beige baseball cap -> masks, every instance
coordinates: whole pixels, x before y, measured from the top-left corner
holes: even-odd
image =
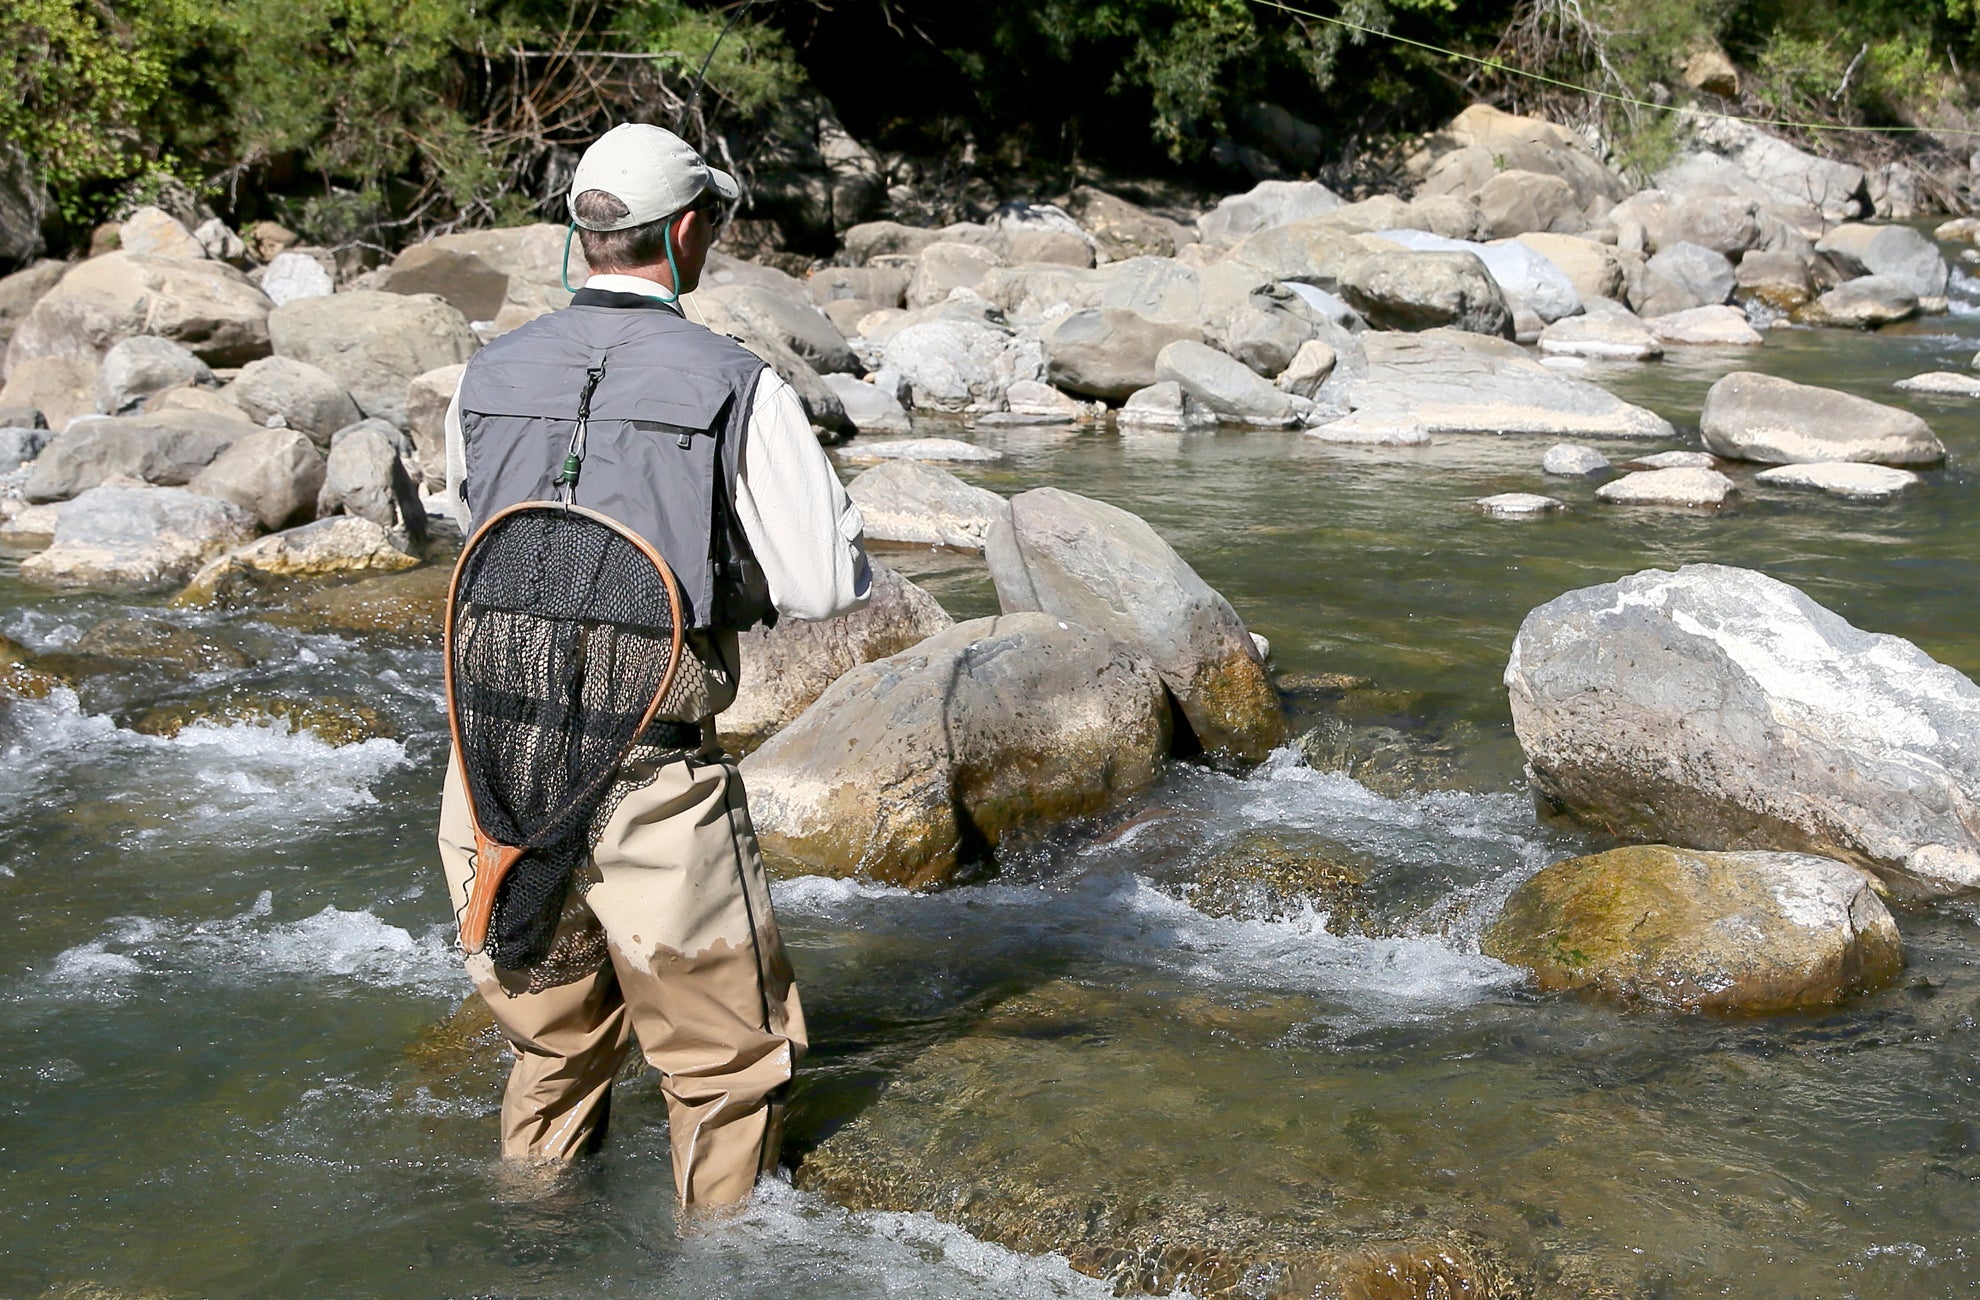
[[[583,228],[602,231],[619,230],[660,220],[688,208],[706,190],[711,188],[725,200],[736,200],[740,190],[732,175],[712,167],[681,137],[655,125],[627,123],[612,128],[584,152],[573,175],[568,198],[573,222]],[[592,224],[578,219],[575,209],[576,196],[593,189],[610,193],[627,207],[629,215],[609,224]]]

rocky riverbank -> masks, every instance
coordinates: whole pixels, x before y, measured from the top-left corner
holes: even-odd
[[[838,262],[805,276],[718,257],[693,309],[744,340],[797,386],[878,542],[964,551],[995,609],[951,614],[882,545],[875,605],[841,624],[786,624],[748,639],[746,693],[721,724],[741,748],[764,841],[786,872],[924,889],[975,881],[1052,835],[1126,843],[1176,770],[1218,778],[1300,761],[1400,795],[1449,787],[1469,733],[1412,730],[1408,703],[1367,703],[1367,723],[1293,727],[1311,699],[1380,696],[1366,681],[1274,678],[1258,622],[1271,602],[1211,586],[1148,518],[1054,485],[1013,492],[998,466],[1025,437],[1182,446],[1191,430],[1392,458],[1535,439],[1524,481],[1478,502],[1496,520],[1656,506],[1704,530],[1738,520],[1752,497],[1792,511],[1791,486],[1876,505],[1942,491],[1946,441],[1911,410],[1738,368],[1716,380],[1691,431],[1609,390],[1695,350],[1762,349],[1804,330],[1855,330],[1945,308],[1953,272],[1933,241],[1909,227],[1873,224],[1861,173],[1707,122],[1652,191],[1634,191],[1572,132],[1474,108],[1412,160],[1413,192],[1347,204],[1312,182],[1268,182],[1185,223],[1094,192],[936,231],[878,222],[848,230]],[[463,363],[483,341],[561,302],[554,227],[446,236],[352,282],[275,231],[189,231],[149,212],[125,224],[121,250],[0,281],[7,345],[1,539],[52,603],[104,589],[174,602],[147,615],[93,618],[58,651],[0,643],[6,691],[104,700],[132,732],[168,737],[200,723],[288,726],[340,745],[395,735],[393,719],[361,699],[255,689],[270,649],[221,613],[431,654],[455,537],[440,508],[439,417]],[[1971,681],[1905,642],[1859,630],[1792,587],[1745,568],[1691,565],[1573,591],[1531,612],[1505,674],[1533,793],[1597,839],[1452,926],[1468,956],[1510,983],[1509,961],[1577,1017],[1612,1000],[1659,1014],[1764,1016],[1849,1005],[1898,979],[1912,909],[1972,894]],[[813,1150],[800,1179],[856,1206],[929,1211],[1130,1288],[1260,1286],[1351,1295],[1400,1276],[1422,1293],[1570,1294],[1587,1279],[1493,1205],[1356,1184],[1354,1134],[1329,1153],[1328,1210],[1287,1210],[1291,1156],[1221,1207],[1186,1190],[1201,1168],[1130,1157],[1145,1125],[1104,1126],[1135,1056],[1095,1027],[1135,1018],[1134,996],[1047,980],[916,1059],[879,1103]],[[1322,908],[1330,934],[1379,940],[1422,909],[1379,865],[1262,816],[1255,835],[1174,882],[1206,915],[1252,919]],[[1099,1080],[1077,1121],[981,1110],[992,1079],[1056,1076],[1075,1065]],[[1209,1056],[1235,1031],[1259,1057],[1305,1013],[1269,1006],[1239,1026],[1208,1006],[1168,1028]],[[1063,1121],[1134,1177],[1055,1176]],[[1206,1101],[1200,1146],[1267,1142]],[[1539,522],[1503,523],[1509,557]],[[1926,388],[1959,403],[1969,390],[1937,377]]]

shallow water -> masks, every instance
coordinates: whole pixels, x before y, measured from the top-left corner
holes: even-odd
[[[1268,638],[1282,679],[1344,672],[1372,686],[1290,690],[1296,721],[1388,755],[1350,778],[1282,756],[1244,778],[1186,766],[1133,806],[1010,850],[998,880],[932,898],[805,878],[776,888],[817,1041],[792,1122],[800,1155],[854,1122],[903,1148],[951,1152],[946,1177],[1004,1179],[1097,1205],[1137,1189],[1169,1198],[1180,1217],[1211,1201],[1294,1226],[1383,1233],[1406,1223],[1477,1231],[1537,1282],[1573,1294],[1939,1297],[1977,1289],[1979,933],[1960,907],[1901,916],[1912,966],[1900,986],[1834,1015],[1747,1023],[1632,1015],[1524,993],[1514,972],[1477,954],[1474,937],[1518,879],[1590,843],[1533,818],[1498,679],[1520,618],[1560,592],[1649,567],[1707,560],[1753,566],[1794,583],[1861,626],[1904,636],[1969,674],[1980,673],[1974,555],[1980,408],[1892,394],[1892,379],[1969,363],[1980,319],[1958,314],[1878,337],[1778,331],[1755,353],[1701,352],[1588,374],[1688,429],[1712,378],[1749,365],[1920,410],[1952,449],[1951,465],[1894,505],[1853,505],[1740,481],[1741,503],[1722,515],[1598,507],[1591,487],[1539,476],[1544,439],[1449,438],[1426,450],[1330,448],[1278,432],[1119,437],[1109,432],[980,431],[1008,460],[962,476],[1006,492],[1051,482],[1142,513]],[[240,673],[112,675],[42,701],[0,703],[0,925],[6,1106],[0,1109],[1,1294],[30,1296],[89,1283],[140,1295],[487,1294],[740,1297],[1106,1295],[1058,1259],[1016,1254],[920,1215],[846,1211],[809,1192],[773,1187],[741,1223],[683,1239],[673,1229],[662,1098],[647,1079],[623,1086],[607,1152],[553,1184],[519,1182],[491,1157],[502,1062],[491,1047],[433,1032],[464,995],[429,845],[443,739],[434,648],[293,632],[245,614],[211,622],[258,665]],[[121,726],[136,710],[223,684],[357,698],[386,716],[394,737],[336,750],[283,726],[194,726],[167,740]],[[1204,892],[1224,854],[1264,837],[1338,858],[1361,878],[1352,919],[1336,897]],[[63,648],[99,619],[144,605],[25,588],[0,564],[0,631],[39,649]],[[964,618],[994,611],[977,558],[898,549],[888,555]],[[1481,517],[1470,501],[1508,489],[1547,491],[1570,503],[1564,516],[1521,523]],[[1599,444],[1616,460],[1664,446]]]

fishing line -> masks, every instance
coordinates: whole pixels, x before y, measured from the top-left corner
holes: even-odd
[[[1250,0],[1255,5],[1472,64],[1506,75],[1519,77],[1610,102],[1669,113],[1688,112],[1701,116],[1765,127],[1864,134],[1928,134],[1948,136],[1980,137],[1980,129],[1946,128],[1902,125],[1892,126],[1854,125],[1781,120],[1745,115],[1707,112],[1610,92],[1508,65],[1497,59],[1460,52],[1335,17],[1315,13],[1280,0]]]

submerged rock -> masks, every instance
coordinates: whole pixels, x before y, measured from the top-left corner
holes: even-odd
[[[1980,397],[1980,376],[1957,372],[1938,371],[1918,375],[1896,382],[1893,386],[1902,391],[1922,393],[1937,396],[1971,398]]]
[[[338,695],[296,699],[251,692],[229,691],[184,702],[147,709],[129,724],[137,733],[170,738],[192,725],[232,726],[286,723],[292,732],[309,732],[331,746],[356,745],[375,738],[396,738],[397,730],[390,720],[372,707]]]
[[[932,596],[876,559],[870,559],[873,589],[868,604],[858,611],[820,622],[784,617],[774,627],[753,629],[741,635],[739,687],[734,703],[716,719],[722,735],[746,742],[758,741],[795,720],[839,677],[863,664],[904,651],[953,625],[953,621]]]
[[[1763,471],[1755,476],[1757,482],[1770,485],[1816,489],[1838,497],[1856,500],[1885,500],[1898,495],[1922,481],[1918,475],[1909,471],[1883,466],[1854,463],[1821,463],[1810,465],[1786,465]]]
[[[742,762],[754,819],[767,851],[818,872],[918,887],[953,880],[1014,831],[1093,812],[1154,782],[1170,743],[1170,715],[1160,681],[1147,665],[1097,632],[1041,614],[1017,614],[960,624],[904,652],[856,668],[833,683],[805,713]]]
[[[442,634],[451,569],[447,566],[429,564],[402,572],[365,578],[309,592],[270,613],[271,621],[308,630],[376,634],[420,640],[438,639]]]
[[[1531,493],[1516,492],[1497,494],[1477,499],[1475,506],[1488,515],[1507,518],[1529,518],[1564,509],[1564,503],[1553,497]]]
[[[1581,445],[1564,443],[1551,446],[1543,455],[1542,466],[1543,474],[1559,477],[1588,477],[1605,472],[1612,467],[1606,456],[1594,448]]]
[[[1798,464],[1839,461],[1866,462],[1901,466],[1938,464],[1945,459],[1945,448],[1922,419],[1910,412],[1845,393],[1751,372],[1733,372],[1716,381],[1708,392],[1700,418],[1700,431],[1706,449],[1720,456],[1772,464]]]
[[[1826,858],[1781,852],[1702,852],[1654,845],[1619,849],[1554,864],[1519,886],[1480,943],[1486,953],[1529,970],[1543,991],[1588,990],[1618,1001],[1684,1011],[1765,1014],[1822,1009],[1890,983],[1904,967],[1903,945],[1897,927],[1864,871]]]
[[[1176,381],[1163,381],[1133,392],[1116,414],[1116,423],[1123,430],[1142,429],[1176,431],[1211,429],[1217,425],[1217,416],[1194,399]]]
[[[981,551],[990,527],[1010,514],[1007,502],[996,493],[968,484],[942,469],[915,460],[891,460],[862,473],[848,484],[847,493],[860,510],[868,540],[920,543]]]
[[[1227,752],[1246,761],[1260,761],[1287,737],[1285,720],[1262,659],[1237,613],[1143,519],[1117,507],[1055,488],[1039,488],[1010,499],[1010,520],[993,526],[984,549],[1001,607],[1008,613],[1038,611],[1108,635],[1134,655],[1153,664],[1197,740],[1208,750]]]
[[[1516,734],[1526,753],[1535,794],[1557,809],[1621,838],[1712,850],[1767,849],[1813,853],[1871,867],[1908,895],[1980,890],[1980,821],[1972,793],[1980,787],[1980,687],[1899,638],[1862,632],[1795,589],[1755,571],[1693,564],[1673,573],[1652,569],[1615,582],[1570,592],[1530,613],[1521,626],[1505,676]]]
[[[125,660],[160,663],[196,672],[247,667],[248,659],[238,648],[218,640],[206,632],[148,617],[108,619],[93,626],[74,644],[75,654]]]
[[[1806,324],[1847,328],[1870,329],[1908,319],[1918,313],[1921,305],[1917,296],[1899,282],[1878,276],[1868,276],[1846,282],[1824,293],[1795,312],[1795,319]]]

